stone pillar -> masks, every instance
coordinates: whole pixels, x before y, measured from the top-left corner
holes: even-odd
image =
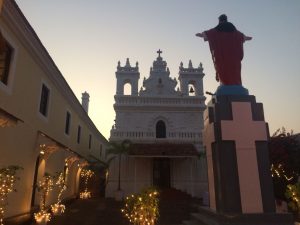
[[[273,187],[269,161],[268,142],[269,137],[268,126],[264,120],[263,105],[255,101],[255,96],[243,95],[221,95],[212,97],[204,114],[204,143],[206,150],[208,169],[209,193],[210,207],[216,214],[229,215],[240,215],[240,225],[247,221],[251,224],[257,224],[258,222],[269,221],[261,224],[271,224],[272,219],[276,217],[276,221],[280,216],[275,214],[275,201],[273,193]],[[281,224],[286,224],[290,217],[278,219],[286,222]],[[229,216],[226,220],[235,224],[233,220]]]

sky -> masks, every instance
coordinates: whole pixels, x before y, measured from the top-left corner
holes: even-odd
[[[194,35],[217,25],[219,15],[225,13],[230,21],[245,35],[253,37],[251,41],[244,43],[244,58],[242,62],[242,78],[243,86],[249,90],[250,94],[256,96],[256,101],[264,104],[265,119],[269,126],[271,134],[281,127],[285,127],[288,131],[292,130],[296,133],[300,133],[300,0],[294,0],[285,1],[279,0],[225,0],[124,0],[15,0],[77,97],[81,102],[81,93],[87,91],[90,95],[89,115],[99,130],[108,139],[110,135],[110,129],[114,123],[115,115],[113,107],[116,90],[116,81],[115,74],[118,61],[124,66],[127,57],[133,65],[139,61],[140,78],[139,89],[144,77],[148,77],[153,62],[156,58],[158,49],[163,50],[162,57],[167,63],[171,73],[170,77],[178,77],[180,61],[186,67],[190,59],[196,67],[202,62],[204,70],[204,91],[214,92],[219,84],[215,80],[215,72],[210,53],[208,43]],[[206,96],[209,101],[211,96]]]

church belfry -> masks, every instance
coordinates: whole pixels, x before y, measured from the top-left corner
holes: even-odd
[[[138,62],[136,62],[136,66],[134,67],[131,66],[129,60],[129,58],[127,58],[126,63],[124,67],[122,67],[120,62],[119,60],[116,73],[117,83],[117,90],[116,95],[124,95],[124,88],[125,84],[129,83],[131,86],[131,95],[136,96],[138,95],[138,82],[140,75],[139,71]]]
[[[207,191],[207,177],[206,162],[204,158],[198,158],[199,152],[205,151],[202,144],[203,112],[206,107],[202,87],[203,70],[202,65],[194,69],[190,61],[188,68],[184,68],[182,63],[179,69],[180,81],[184,83],[180,85],[177,78],[171,74],[166,61],[162,56],[162,51],[158,50],[148,75],[142,80],[142,87],[138,90],[138,82],[140,75],[138,65],[132,67],[127,59],[125,66],[121,66],[119,61],[116,73],[117,85],[114,108],[116,115],[109,140],[113,142],[121,143],[128,139],[131,143],[127,156],[122,157],[120,182],[124,196],[140,192],[143,188],[154,185],[163,188],[174,188],[186,192],[192,196],[201,197],[203,192]],[[106,188],[106,197],[113,197],[118,185],[118,163],[116,159],[111,165],[109,170],[110,178]],[[128,94],[127,84],[131,84],[132,94]],[[194,95],[189,95],[189,87],[193,87]],[[177,88],[179,84],[184,93]]]
[[[182,61],[179,68],[179,73],[180,87],[181,93],[185,96],[189,96],[189,92],[194,92],[196,97],[197,96],[202,96],[203,94],[203,76],[204,76],[202,64],[200,63],[199,67],[198,68],[194,68],[192,64],[191,60],[189,60],[188,68],[184,68]]]

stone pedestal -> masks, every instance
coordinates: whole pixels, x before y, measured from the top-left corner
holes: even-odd
[[[245,215],[245,222],[250,215],[255,215],[254,222],[248,224],[256,224],[263,221],[266,217],[269,221],[273,214],[277,218],[282,216],[275,213],[275,202],[273,192],[273,187],[270,169],[268,146],[268,126],[264,120],[263,106],[261,103],[257,103],[254,96],[244,95],[223,95],[219,96],[214,96],[209,103],[204,115],[204,144],[206,148],[209,186],[210,212],[218,215],[222,215],[230,221],[234,217],[238,216],[241,223]],[[292,224],[290,215],[281,215],[285,218],[279,221],[286,221],[289,223],[278,223],[281,224]],[[258,224],[269,224],[267,222]]]

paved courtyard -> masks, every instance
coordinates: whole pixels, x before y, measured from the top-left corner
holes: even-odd
[[[118,202],[111,198],[104,198],[99,197],[86,200],[77,199],[67,204],[66,211],[65,213],[59,216],[54,216],[48,224],[49,225],[129,225],[129,222],[121,215],[121,209],[124,203],[122,202]],[[191,213],[196,211],[196,205],[202,204],[200,200],[193,198],[186,194],[180,191],[171,189],[163,191],[160,195],[160,216],[157,225],[177,225],[182,224],[183,221],[189,219]],[[29,225],[33,225],[36,223],[32,223]]]

